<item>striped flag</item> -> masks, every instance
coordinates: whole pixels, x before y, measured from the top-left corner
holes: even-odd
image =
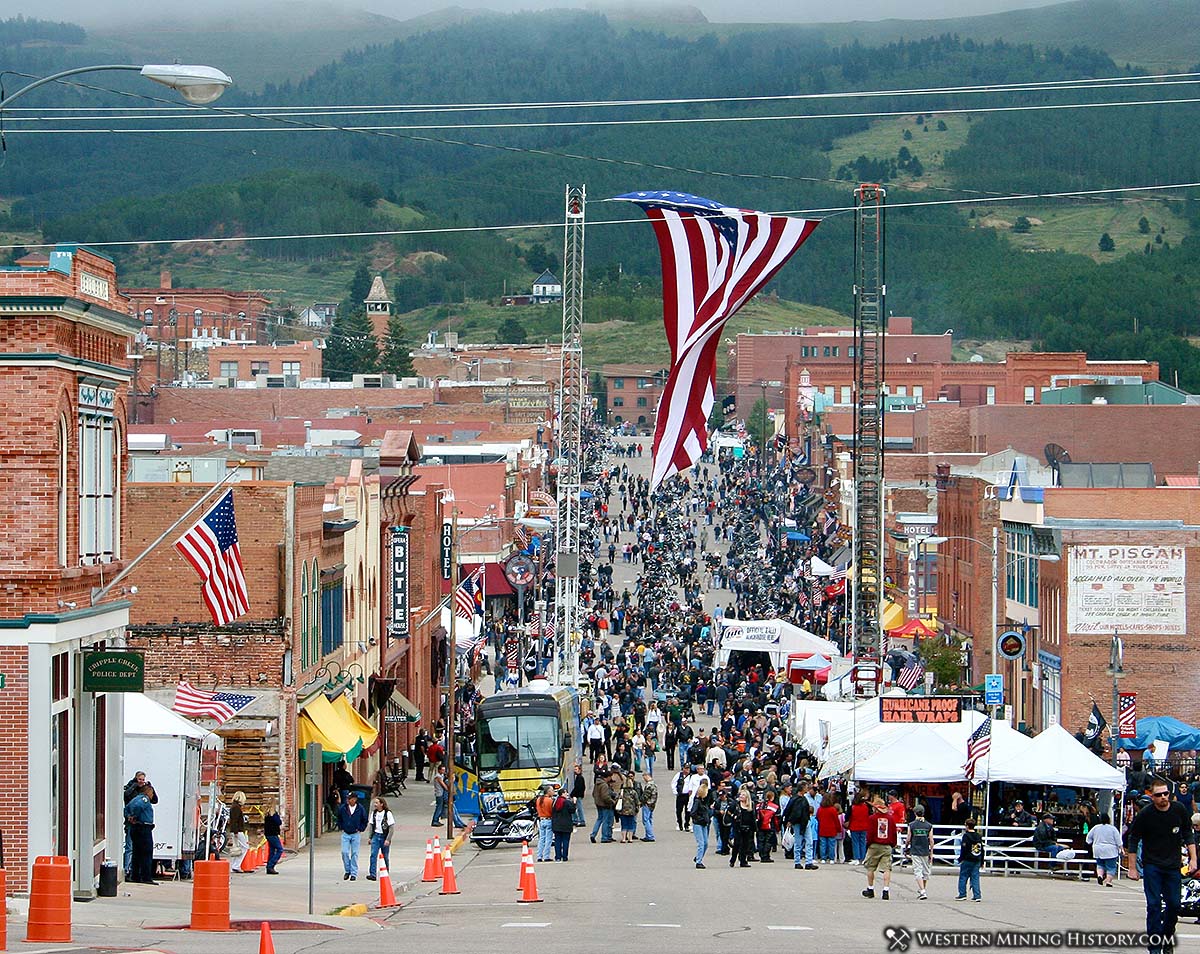
[[[896,681],[898,685],[908,691],[914,690],[923,679],[925,668],[920,660],[914,656],[900,671]]]
[[[481,579],[483,568],[482,563],[476,570],[461,582],[455,593],[455,615],[470,622],[479,610],[476,600],[476,595]]]
[[[1136,738],[1137,709],[1136,704],[1136,692],[1121,692],[1119,696],[1118,719],[1118,738]]]
[[[707,448],[707,421],[715,402],[716,359],[725,322],[768,282],[812,232],[819,222],[727,207],[714,201],[679,192],[646,191],[625,194],[615,198],[639,205],[653,223],[663,265],[663,308],[665,328],[671,355],[671,367],[656,415],[651,490],[665,479],[690,467]]]
[[[210,692],[196,688],[186,681],[180,681],[177,687],[175,700],[172,707],[173,711],[190,718],[204,717],[216,720],[218,724],[223,724],[254,700],[254,696],[242,693],[224,692]]]
[[[973,781],[976,773],[977,764],[990,753],[992,722],[991,717],[986,717],[983,721],[969,738],[967,744],[967,759],[964,767],[968,781]]]
[[[204,516],[176,542],[175,547],[193,567],[203,581],[202,595],[216,626],[226,625],[249,611],[246,582],[240,551],[234,511],[233,492],[231,488]]]

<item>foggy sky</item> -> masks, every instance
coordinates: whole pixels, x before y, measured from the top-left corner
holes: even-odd
[[[699,9],[713,22],[843,22],[849,20],[924,19],[966,16],[1049,5],[1045,0],[865,0],[845,7],[825,0],[699,0],[685,4]],[[358,8],[402,20],[440,10],[449,6],[510,12],[522,10],[592,6],[602,9],[606,5],[629,6],[628,0],[460,0],[456,5],[442,0],[336,0],[328,5]],[[60,0],[49,8],[43,0],[6,0],[2,17],[18,15],[75,22],[93,28],[115,20],[127,23],[148,17],[145,0]],[[149,15],[156,21],[176,17],[189,20],[217,17],[235,12],[245,15],[264,10],[264,4],[247,0],[206,0],[201,4],[179,0],[158,0]]]

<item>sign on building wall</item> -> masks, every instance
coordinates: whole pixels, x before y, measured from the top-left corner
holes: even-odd
[[[391,539],[392,589],[392,612],[391,635],[398,637],[407,637],[409,633],[409,538],[405,527],[393,527]]]
[[[98,650],[84,652],[82,658],[82,676],[83,690],[89,692],[143,692],[145,663],[143,653],[135,651]]]
[[[1110,634],[1114,632],[1156,635],[1182,635],[1186,633],[1186,549],[1178,546],[1140,546],[1099,545],[1070,547],[1067,580],[1067,630],[1073,634]]]

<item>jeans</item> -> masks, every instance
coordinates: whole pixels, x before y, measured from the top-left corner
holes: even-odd
[[[435,793],[435,805],[431,824],[436,826],[440,824],[447,805],[447,798],[445,792],[439,791]]]
[[[550,861],[552,850],[554,846],[552,825],[551,818],[538,818],[538,840],[536,861]]]
[[[552,832],[554,853],[554,861],[569,861],[569,846],[572,832]]]
[[[641,817],[644,830],[644,838],[651,841],[655,839],[653,827],[653,807],[643,805],[641,808]]]
[[[1181,874],[1178,866],[1165,868],[1150,864],[1143,864],[1143,886],[1147,904],[1146,929],[1148,933],[1171,937],[1175,934],[1177,921],[1180,912]],[[1152,947],[1151,953],[1162,949]]]
[[[715,823],[716,829],[717,851],[719,854],[728,852],[730,848],[731,838],[729,827],[718,820]]]
[[[358,832],[351,833],[343,832],[341,836],[341,848],[344,871],[354,878],[358,873],[358,860],[360,837]]]
[[[131,870],[133,850],[131,833],[127,824],[125,830],[124,846],[123,865],[123,871],[128,878]]]
[[[866,851],[867,835],[867,831],[851,831],[850,834],[853,860],[861,862],[865,857]]]
[[[800,824],[792,824],[791,828],[794,842],[793,847],[793,852],[794,866],[800,868],[804,866],[805,862],[806,849],[807,849],[808,859],[811,860],[811,846],[807,846],[807,841],[805,835],[807,826]]]
[[[578,798],[576,799],[573,822],[577,826],[582,826],[586,824],[583,806],[583,798]]]
[[[371,856],[370,854],[369,875],[374,878],[377,874],[377,864],[380,853],[382,853],[384,861],[384,866],[390,870],[390,846],[386,843],[384,834],[379,831],[371,835],[370,844]]]
[[[832,836],[819,836],[819,854],[822,859],[828,861],[836,861],[837,850],[836,845],[837,839]]]
[[[976,899],[981,898],[980,881],[980,872],[981,864],[977,862],[960,862],[960,868],[958,882],[958,898],[966,897],[968,881],[972,891],[972,896]]]
[[[706,710],[708,716],[712,716],[714,712],[715,699],[708,699],[706,702]]]
[[[599,831],[602,841],[612,841],[614,817],[614,810],[611,808],[597,808],[597,818],[590,835],[594,839]]]
[[[654,767],[656,759],[656,756],[652,754],[647,754],[644,759],[645,770],[652,778],[654,774]]]
[[[709,826],[705,825],[693,824],[692,830],[697,846],[695,861],[697,863],[702,863],[708,846],[709,836]]]
[[[283,846],[280,837],[276,835],[266,836],[266,838],[269,849],[266,867],[267,872],[274,871],[283,854]]]

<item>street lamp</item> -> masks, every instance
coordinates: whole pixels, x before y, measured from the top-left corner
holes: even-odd
[[[174,89],[188,102],[194,105],[205,105],[218,99],[233,80],[221,70],[209,66],[175,64],[167,65],[135,65],[107,64],[65,70],[36,80],[0,100],[0,113],[19,97],[41,86],[58,81],[70,76],[99,71],[135,71],[148,79]]]

